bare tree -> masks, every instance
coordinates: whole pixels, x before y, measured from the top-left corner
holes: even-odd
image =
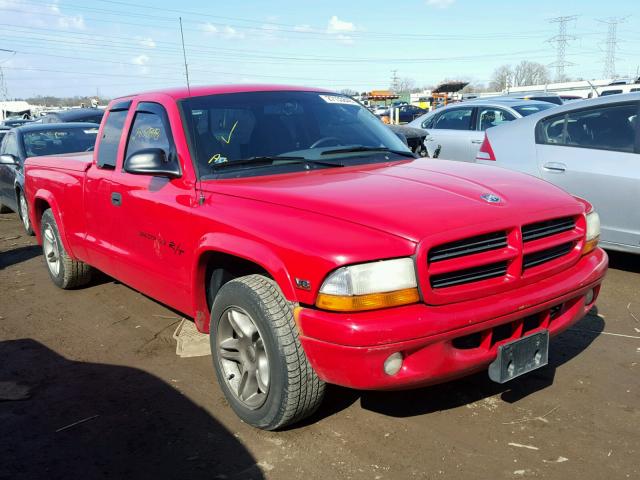
[[[549,72],[546,66],[540,63],[523,60],[513,69],[513,79],[512,86],[521,86],[545,84],[550,81],[550,77]]]
[[[338,92],[344,95],[351,96],[357,96],[358,94],[358,92],[352,89],[346,88],[341,90]]]
[[[490,82],[490,89],[494,91],[500,91],[504,90],[511,85],[511,81],[513,74],[512,69],[510,65],[503,65],[495,69]]]
[[[407,77],[397,78],[396,87],[396,93],[407,93],[413,91],[416,87],[416,82],[413,78]]]

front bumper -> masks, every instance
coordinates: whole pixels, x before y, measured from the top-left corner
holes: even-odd
[[[329,383],[360,389],[395,389],[410,388],[443,382],[485,369],[495,359],[499,345],[545,328],[552,336],[557,335],[582,318],[594,304],[608,265],[607,254],[601,249],[597,249],[583,257],[571,268],[531,285],[485,298],[439,306],[418,304],[390,309],[352,314],[327,312],[308,308],[301,309],[297,314],[301,343],[311,364],[321,379]],[[404,359],[401,370],[394,375],[387,375],[383,369],[384,361],[394,352],[402,352]],[[594,290],[593,300],[587,304],[584,295]]]

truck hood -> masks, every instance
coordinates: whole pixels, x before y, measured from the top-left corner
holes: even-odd
[[[307,171],[299,173],[252,177],[229,180],[209,180],[202,182],[202,189],[208,192],[246,198],[267,203],[276,204],[338,218],[393,234],[417,242],[431,234],[475,224],[500,221],[507,219],[515,225],[529,221],[532,212],[573,210],[578,213],[584,208],[577,200],[557,187],[531,176],[496,167],[435,159],[416,159],[403,161]],[[267,209],[255,215],[269,215]]]

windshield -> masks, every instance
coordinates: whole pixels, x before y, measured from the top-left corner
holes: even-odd
[[[72,153],[88,151],[92,151],[94,147],[98,131],[97,127],[86,127],[49,129],[27,132],[23,133],[23,139],[26,155],[30,157],[48,155]]]
[[[403,142],[369,111],[348,96],[311,92],[288,91],[255,92],[213,95],[186,99],[181,104],[188,122],[187,131],[191,138],[191,144],[196,153],[198,168],[201,176],[212,176],[224,169],[226,175],[235,169],[234,162],[244,175],[261,175],[301,169],[309,166],[329,168],[332,161],[336,161],[336,166],[358,163],[388,160],[395,150],[405,155],[410,152]],[[289,157],[289,160],[268,162],[264,161],[274,157]],[[291,157],[301,160],[292,163]]]
[[[514,106],[512,108],[524,117],[551,108],[555,107],[556,105],[552,103],[545,104],[541,103],[539,104],[533,104]]]

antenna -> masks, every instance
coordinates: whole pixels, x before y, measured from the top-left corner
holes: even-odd
[[[180,31],[181,35],[181,39],[183,54],[185,71],[187,87],[189,96],[191,96],[190,87],[189,74],[186,53],[184,39],[183,28],[182,23],[182,19],[183,18],[179,17]]]

